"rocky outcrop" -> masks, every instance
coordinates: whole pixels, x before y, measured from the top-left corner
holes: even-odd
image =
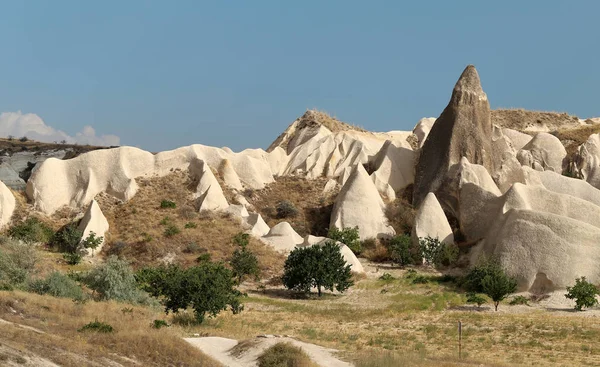
[[[586,142],[579,147],[576,156],[575,162],[577,175],[595,187],[600,189],[600,134],[593,134],[588,138]]]
[[[541,171],[547,170],[559,173],[562,173],[563,169],[563,161],[567,154],[566,150],[558,138],[548,133],[539,133],[520,150],[517,154],[517,158],[521,165],[532,167],[536,170]]]
[[[416,213],[412,236],[415,241],[418,239],[430,237],[439,239],[442,242],[449,244],[454,243],[454,238],[452,230],[441,206],[433,193],[429,193],[422,202]]]
[[[385,205],[377,189],[365,170],[363,166],[359,164],[355,167],[343,186],[336,199],[332,212],[330,226],[340,228],[359,227],[359,235],[361,239],[388,237],[395,234],[394,230],[388,223],[385,213]]]
[[[16,201],[14,196],[12,193],[4,183],[0,181],[0,229],[9,223],[16,206]]]
[[[92,201],[85,213],[78,226],[78,228],[83,234],[82,239],[86,239],[93,232],[96,237],[102,237],[102,240],[99,246],[95,250],[89,249],[86,250],[88,255],[93,255],[93,253],[99,253],[104,245],[106,237],[106,233],[109,228],[109,224],[106,218],[102,212],[98,204],[94,199]]]
[[[415,126],[412,132],[416,136],[417,140],[417,144],[419,149],[422,147],[430,131],[436,120],[436,118],[422,118]]]
[[[478,74],[474,66],[469,65],[463,72],[455,86],[449,103],[431,129],[427,138],[420,151],[415,172],[415,181],[413,199],[413,204],[419,206],[429,192],[437,192],[451,167],[460,162],[462,157],[466,157],[470,162],[484,166],[489,172],[493,172],[492,147],[491,143],[492,129],[489,104],[486,94],[482,90]]]
[[[270,245],[276,250],[285,253],[292,251],[296,246],[303,243],[304,239],[299,235],[297,233],[288,222],[281,222],[270,229],[270,231],[265,236],[261,237],[261,241],[266,244]]]

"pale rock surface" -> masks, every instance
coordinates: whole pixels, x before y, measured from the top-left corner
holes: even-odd
[[[256,213],[250,213],[246,219],[246,223],[250,226],[250,233],[254,236],[258,238],[265,236],[269,233],[270,229],[260,214]]]
[[[325,185],[322,192],[324,194],[328,194],[332,193],[336,191],[338,187],[338,183],[335,180],[331,179],[325,184]]]
[[[418,143],[418,148],[421,149],[429,133],[436,120],[436,117],[430,117],[428,118],[422,118],[415,126],[412,132],[417,137]]]
[[[242,223],[246,222],[246,220],[249,216],[250,215],[245,206],[240,204],[230,204],[225,210],[226,213],[228,213],[238,220]]]
[[[336,240],[336,244],[340,247],[340,251],[343,257],[347,264],[351,265],[351,271],[361,274],[366,272],[365,271],[362,265],[356,256],[350,248],[346,245]],[[314,245],[324,245],[328,241],[332,241],[329,238],[309,235],[304,238],[304,243],[296,247],[306,247]]]
[[[235,171],[231,162],[229,159],[223,159],[221,163],[218,168],[218,172],[225,184],[234,189],[241,190],[244,188],[236,172]]]
[[[393,236],[395,233],[394,229],[388,225],[388,221],[385,215],[385,205],[380,196],[378,191],[365,170],[362,164],[358,164],[353,170],[337,197],[332,212],[330,223],[330,227],[345,228],[359,226],[359,231],[360,239],[376,238]]]
[[[304,240],[301,236],[297,234],[290,224],[287,222],[281,222],[270,229],[270,230],[265,236],[261,237],[261,241],[266,244],[270,245],[276,250],[280,252],[286,253],[291,251],[298,245],[304,242]]]
[[[429,193],[422,202],[416,213],[412,236],[415,241],[421,238],[431,237],[439,239],[442,243],[453,244],[454,242],[454,238],[452,230],[442,208],[437,199],[434,193]]]
[[[494,172],[492,141],[492,127],[489,103],[486,95],[482,89],[479,76],[474,66],[469,65],[463,72],[455,86],[449,103],[431,129],[420,151],[416,166],[413,199],[413,204],[418,207],[422,201],[429,192],[434,192],[442,204],[446,198],[437,191],[442,187],[450,169],[455,165],[459,163],[462,157],[466,157],[470,162],[484,166],[490,172]]]
[[[5,225],[9,223],[16,206],[16,201],[14,196],[8,187],[0,180],[0,228],[4,227]]]
[[[92,200],[89,206],[79,224],[78,229],[83,232],[82,240],[87,238],[92,231],[98,237],[103,237],[103,238],[100,244],[93,252],[95,253],[99,253],[105,243],[106,235],[109,229],[109,224],[106,218],[102,212],[96,200]],[[93,255],[92,250],[87,248],[87,255]]]
[[[150,153],[136,148],[126,147],[92,151],[66,161],[51,158],[45,161],[33,172],[26,189],[27,195],[33,202],[35,208],[47,214],[51,214],[64,205],[81,208],[88,205],[99,192],[106,192],[123,201],[131,199],[138,189],[135,179],[139,177],[164,176],[175,170],[187,170],[199,161],[203,161],[210,167],[218,170],[224,160],[228,160],[243,186],[255,189],[263,189],[265,185],[274,181],[267,153],[259,149],[248,149],[236,154],[228,150],[200,145],[192,145],[154,155]],[[215,185],[211,185],[209,189],[219,191]]]
[[[404,188],[414,182],[414,164],[415,154],[413,150],[395,144],[391,141],[386,141],[375,157],[371,165],[374,171],[371,175],[373,181],[379,192],[385,195],[391,200],[395,200],[395,192]]]
[[[600,190],[600,134],[592,134],[585,143],[579,146],[576,159],[576,167],[581,178]]]
[[[219,211],[227,209],[229,205],[219,184],[210,167],[203,161],[195,158],[190,164],[189,171],[192,176],[199,180],[196,190],[196,196],[198,200],[198,207],[200,212],[205,211]]]
[[[553,171],[558,173],[562,173],[563,167],[563,161],[567,154],[564,147],[558,138],[548,133],[539,133],[517,153],[517,158],[522,165],[528,166],[540,171]]]

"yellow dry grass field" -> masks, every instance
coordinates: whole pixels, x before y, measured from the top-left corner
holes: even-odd
[[[295,299],[282,289],[272,288],[250,292],[250,296],[245,302],[245,311],[238,315],[224,313],[200,326],[186,328],[184,332],[246,339],[261,334],[292,335],[304,341],[342,350],[341,357],[360,366],[417,366],[494,365],[563,366],[600,364],[600,319],[588,316],[590,312],[576,313],[565,310],[554,312],[534,306],[512,306],[503,301],[498,312],[494,312],[490,304],[481,308],[465,304],[466,296],[437,275],[425,273],[429,280],[428,284],[414,284],[407,278],[405,270],[381,268],[378,273],[371,273],[367,279],[360,280],[347,294],[339,295],[328,294],[321,299]],[[458,320],[463,324],[463,359],[458,360]],[[377,278],[387,271],[396,278],[385,282]]]
[[[2,345],[18,352],[18,356],[14,356],[0,350],[0,364],[9,362],[15,357],[17,363],[24,364],[33,356],[39,356],[65,367],[122,365],[127,366],[199,366],[213,367],[221,366],[181,339],[176,329],[166,328],[156,329],[151,327],[154,319],[164,319],[164,313],[146,308],[111,302],[87,302],[83,305],[70,300],[19,292],[10,292],[0,291],[0,319],[8,322],[0,322],[0,337]],[[110,324],[116,330],[112,333],[102,333],[91,331],[77,331],[85,325],[96,320]]]

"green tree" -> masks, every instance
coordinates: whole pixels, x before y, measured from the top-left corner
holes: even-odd
[[[359,229],[357,225],[356,227],[352,228],[344,228],[340,230],[336,227],[331,227],[328,232],[327,237],[335,241],[339,241],[349,247],[355,255],[359,255],[362,251],[362,246],[360,240],[359,233]]]
[[[235,244],[239,247],[235,249],[230,261],[230,265],[237,280],[238,284],[242,282],[245,277],[252,274],[255,278],[259,278],[260,271],[257,257],[247,248],[249,241],[249,234],[245,233],[237,233],[233,239],[234,244]]]
[[[598,288],[594,285],[586,280],[586,277],[576,278],[576,284],[572,287],[567,287],[567,292],[564,296],[569,299],[574,299],[576,303],[575,310],[582,311],[583,306],[589,308],[599,303],[595,296],[599,294]]]
[[[389,242],[388,247],[390,255],[392,262],[401,266],[404,266],[412,264],[419,264],[421,261],[421,256],[418,247],[414,245],[409,235],[404,234],[393,237]]]
[[[517,283],[515,279],[509,276],[502,271],[493,274],[487,275],[482,279],[481,283],[484,293],[491,298],[494,304],[495,311],[497,311],[499,303],[504,299],[510,294],[516,292]]]
[[[243,294],[235,288],[235,283],[232,272],[221,263],[216,263],[208,261],[204,261],[195,266],[186,269],[173,265],[141,269],[136,275],[136,279],[142,288],[153,296],[161,299],[165,307],[165,312],[171,311],[177,313],[180,309],[193,308],[196,321],[201,324],[207,315],[215,316],[220,312],[229,308],[235,315],[244,309],[240,299]]]
[[[322,294],[322,288],[332,291],[335,289],[338,291],[343,292],[353,285],[351,278],[351,265],[347,265],[341,253],[338,245],[332,241],[328,241],[322,246],[317,244],[309,247],[299,248],[295,248],[286,259],[284,267],[284,274],[282,278],[283,283],[286,288],[308,293],[312,287],[316,287],[320,297]]]
[[[482,257],[476,264],[472,266],[462,280],[462,284],[463,288],[470,292],[477,293],[484,293],[482,281],[487,275],[494,276],[497,274],[505,272],[497,259]]]
[[[103,236],[96,236],[96,234],[94,231],[90,231],[89,235],[83,240],[81,241],[80,246],[81,247],[85,249],[91,249],[92,255],[93,258],[93,253],[96,248],[102,243],[104,239]]]
[[[466,302],[471,304],[476,304],[478,308],[482,305],[487,302],[487,299],[483,296],[479,294],[475,293],[468,293]]]

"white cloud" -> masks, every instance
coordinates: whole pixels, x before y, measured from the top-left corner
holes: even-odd
[[[105,135],[97,136],[95,130],[92,126],[86,125],[81,132],[76,133],[74,137],[45,124],[43,120],[36,114],[24,114],[19,111],[17,112],[4,112],[0,114],[0,136],[6,137],[10,135],[18,138],[25,136],[31,139],[44,142],[59,142],[64,140],[71,144],[87,144],[101,146],[113,146],[120,145],[120,137],[113,135]]]

